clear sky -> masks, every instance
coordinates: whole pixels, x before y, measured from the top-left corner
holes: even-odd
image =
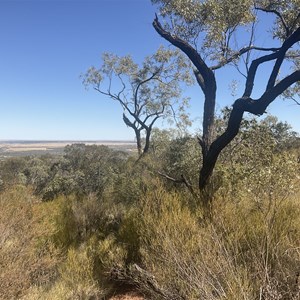
[[[119,55],[131,54],[135,60],[140,61],[146,56],[154,52],[161,44],[165,44],[152,27],[155,9],[148,0],[0,0],[0,140],[10,140],[14,139],[33,140],[134,140],[134,135],[122,121],[122,112],[118,105],[91,89],[87,91],[81,83],[80,75],[92,65],[100,65],[102,52],[113,52]],[[300,132],[300,106],[278,99],[268,111],[276,115],[283,121],[288,120],[296,131]],[[231,104],[234,100],[227,88],[229,83],[225,79],[229,77],[231,71],[224,71],[217,75],[222,82],[218,89],[218,108]],[[202,106],[200,89],[196,87],[187,92],[192,98],[191,112],[196,121],[196,127],[200,127]]]

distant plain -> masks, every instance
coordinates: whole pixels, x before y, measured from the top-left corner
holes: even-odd
[[[97,145],[104,145],[116,150],[129,151],[129,152],[134,151],[136,146],[134,141],[129,141],[21,141],[13,140],[11,141],[0,141],[0,158],[22,156],[41,155],[49,153],[50,154],[57,154],[55,155],[63,154],[64,148],[68,145],[74,144]]]

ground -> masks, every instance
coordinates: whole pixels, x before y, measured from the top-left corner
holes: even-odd
[[[145,298],[139,295],[135,292],[127,292],[129,293],[121,294],[117,295],[112,297],[112,298],[109,299],[111,300],[145,300]]]

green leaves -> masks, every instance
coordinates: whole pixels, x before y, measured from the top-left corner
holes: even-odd
[[[256,8],[268,13],[272,13],[276,15],[276,20],[274,26],[274,37],[279,38],[283,40],[293,33],[300,25],[300,11],[299,13],[300,1],[298,0],[281,0],[283,1],[275,0],[256,0],[255,2]]]
[[[171,33],[193,45],[195,49],[201,50],[203,57],[207,57],[211,62],[216,61],[220,63],[229,56],[239,51],[238,39],[242,39],[250,45],[254,36],[252,31],[256,28],[251,25],[257,22],[259,18],[264,18],[264,13],[268,13],[272,14],[274,18],[270,19],[273,24],[272,32],[274,38],[284,39],[291,35],[300,25],[300,16],[299,12],[300,0],[287,0],[283,1],[273,0],[246,0],[242,1],[238,0],[174,0],[170,1],[166,0],[152,0],[152,3],[157,5],[161,15],[164,19],[164,28]],[[258,11],[263,11],[259,15]],[[241,33],[244,35],[240,38]]]
[[[120,56],[110,53],[104,53],[102,57],[102,63],[99,68],[93,67],[89,68],[85,75],[82,76],[83,82],[86,86],[91,86],[100,93],[119,103],[123,109],[123,119],[126,125],[130,127],[134,130],[136,136],[138,152],[141,154],[141,134],[144,133],[146,137],[144,152],[148,150],[151,131],[154,124],[159,118],[175,119],[177,118],[183,120],[182,124],[188,125],[188,116],[185,112],[188,102],[188,100],[182,96],[182,87],[185,85],[190,85],[194,83],[194,78],[191,73],[191,65],[184,55],[178,50],[174,51],[161,46],[154,54],[146,57],[143,62],[139,64],[135,63],[130,55]],[[177,120],[174,121],[179,124]]]
[[[165,18],[166,22],[165,26],[166,30],[187,41],[203,52],[203,51],[212,59],[216,57],[220,57],[220,50],[230,48],[229,41],[238,27],[247,25],[254,20],[254,14],[251,0],[239,1],[241,0],[210,0],[202,1],[192,0],[188,1],[178,0],[171,1],[163,0],[160,1],[156,0],[151,2],[159,5],[161,15]]]
[[[220,159],[216,172],[222,179],[222,186],[220,192],[224,194],[231,193],[235,196],[236,200],[246,196],[259,204],[264,199],[271,201],[280,201],[297,190],[292,186],[298,171],[297,156],[292,152],[297,146],[297,135],[287,123],[279,122],[277,118],[273,116],[269,116],[259,122],[257,119],[246,119],[242,121],[240,132],[237,136],[222,153]],[[219,130],[224,131],[220,126],[225,126],[224,120],[218,119]]]

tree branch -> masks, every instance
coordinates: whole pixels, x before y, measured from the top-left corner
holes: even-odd
[[[296,103],[296,104],[300,106],[300,102],[295,99],[294,97],[290,97],[290,99]]]
[[[111,279],[138,287],[143,290],[147,292],[151,291],[156,293],[162,299],[168,300],[169,299],[174,299],[173,295],[172,295],[166,290],[159,286],[155,278],[152,274],[138,266],[137,264],[132,264],[126,268],[118,267],[120,266],[115,266],[110,270],[109,275]]]
[[[281,48],[278,52],[278,56],[276,60],[276,62],[274,66],[268,82],[266,90],[267,90],[273,87],[276,81],[280,68],[285,57],[286,53],[296,42],[300,41],[300,26],[283,44]]]
[[[281,48],[265,48],[253,46],[248,46],[241,49],[230,57],[226,59],[218,64],[209,68],[212,70],[216,70],[228,64],[241,56],[246,53],[247,53],[252,50],[267,51],[277,51]]]
[[[266,91],[257,102],[261,102],[261,104],[262,108],[266,109],[268,105],[272,102],[287,89],[292,85],[298,81],[300,81],[300,70],[298,70],[283,79],[277,84],[272,88]]]
[[[216,81],[214,73],[207,65],[204,61],[199,53],[189,44],[187,42],[176,36],[171,34],[165,30],[159,22],[157,15],[153,22],[153,26],[158,33],[160,35],[165,39],[185,53],[196,68],[198,70],[194,73],[196,76],[197,81],[203,92],[205,97],[204,101],[203,120],[203,142],[204,144],[203,151],[204,157],[208,150],[212,140],[212,135],[214,122],[215,112],[215,104],[216,92],[217,88]]]
[[[183,183],[188,189],[191,193],[191,194],[195,195],[195,192],[193,187],[188,181],[185,177],[184,175],[181,175],[180,179],[176,179],[166,174],[162,173],[159,171],[156,172],[162,177],[168,180],[178,184],[182,184]]]
[[[117,75],[122,85],[122,88],[118,94],[117,98],[118,97],[119,99],[122,93],[123,93],[126,88],[126,86],[120,74]]]
[[[243,96],[244,97],[250,97],[254,86],[255,75],[260,64],[273,60],[277,60],[271,74],[268,82],[267,89],[273,88],[275,82],[278,75],[279,69],[281,65],[287,51],[296,43],[300,41],[300,26],[293,34],[288,37],[279,49],[279,50],[271,54],[263,56],[257,59],[252,61],[248,74],[245,86],[245,90]]]
[[[164,29],[158,20],[157,14],[153,22],[153,26],[157,33],[176,47],[183,51],[189,58],[201,75],[203,79],[205,85],[205,89],[202,91],[206,94],[208,93],[210,94],[215,92],[216,86],[214,78],[214,75],[212,71],[206,64],[203,60],[199,53],[190,45],[187,42],[176,36],[172,35]],[[203,86],[200,87],[203,88]]]
[[[115,95],[109,92],[110,91],[106,92],[102,91],[100,88],[96,87],[94,89],[100,93],[104,95],[108,96],[113,99],[119,102],[124,109],[128,111],[129,114],[135,118],[134,114],[129,108],[127,104],[117,95]]]
[[[198,70],[194,69],[196,70],[193,71],[196,78],[197,82],[201,88],[203,92],[205,89],[205,83],[203,77]]]
[[[146,83],[152,80],[157,75],[161,72],[162,68],[160,68],[155,72],[152,75],[146,79],[139,82],[135,90],[134,96],[135,106],[135,113],[139,113],[140,110],[136,107],[138,107],[138,102],[137,104],[138,98],[138,92],[141,86]]]
[[[290,33],[290,30],[285,21],[283,17],[280,12],[277,11],[277,10],[265,8],[255,6],[255,9],[268,13],[272,13],[276,15],[280,20],[286,32],[286,36],[288,37]]]
[[[276,85],[272,88],[266,91],[258,100],[254,100],[248,97],[244,97],[236,100],[233,106],[225,132],[221,135],[212,143],[207,155],[200,173],[199,186],[200,189],[203,189],[206,185],[211,175],[214,168],[216,162],[220,153],[234,138],[238,134],[240,126],[243,116],[244,112],[249,112],[256,115],[260,115],[264,113],[269,104],[271,103],[289,87],[293,84],[300,80],[300,70],[298,70],[293,73],[282,80]]]

